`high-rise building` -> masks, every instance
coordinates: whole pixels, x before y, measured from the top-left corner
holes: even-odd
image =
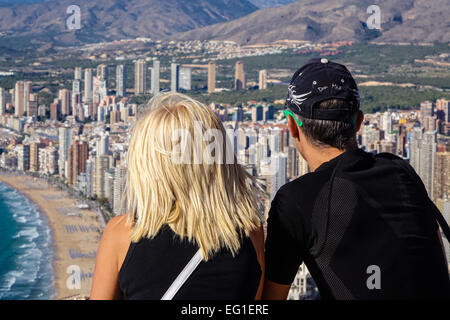
[[[267,89],[267,70],[260,70],[259,73],[259,90],[263,90]]]
[[[252,107],[252,120],[253,122],[262,121],[264,117],[263,116],[263,107],[262,105],[258,105],[254,107]]]
[[[126,65],[118,65],[116,68],[116,95],[118,96],[125,97],[126,95]]]
[[[145,61],[145,60],[140,59],[135,62],[135,93],[136,95],[145,94],[146,92],[146,87],[147,69],[147,65]]]
[[[435,155],[435,160],[433,186],[433,193],[434,199],[442,199],[450,197],[450,152],[437,152]]]
[[[68,181],[69,185],[76,186],[77,176],[81,173],[86,173],[86,162],[88,158],[89,154],[88,147],[88,143],[85,141],[80,141],[79,139],[75,139],[75,140],[69,148],[68,155]]]
[[[38,172],[39,170],[39,156],[40,144],[36,142],[34,142],[30,144],[30,171],[33,172]]]
[[[151,76],[151,90],[153,95],[157,95],[160,91],[160,61],[158,60],[154,60],[153,62],[153,66]]]
[[[24,114],[25,109],[24,88],[24,82],[22,81],[18,81],[15,85],[14,94],[15,100],[14,98],[15,116],[18,117],[22,117]]]
[[[95,161],[95,177],[94,181],[95,181],[94,191],[98,198],[102,199],[106,197],[105,190],[105,173],[109,168],[109,157],[105,155],[103,156],[96,156]]]
[[[216,63],[211,61],[211,62],[208,63],[208,93],[214,93],[216,88]]]
[[[82,68],[80,67],[76,67],[74,73],[74,80],[78,80],[81,81],[82,79]]]
[[[420,104],[420,112],[419,114],[421,123],[426,117],[430,117],[434,115],[434,111],[433,104],[431,101],[425,101]]]
[[[88,68],[85,70],[84,89],[84,96],[83,98],[84,102],[88,103],[93,101],[93,78],[92,69]]]
[[[420,164],[420,154],[423,136],[424,130],[423,132],[423,128],[418,127],[414,127],[411,131],[410,133],[409,142],[409,154],[410,162],[411,166],[415,169],[416,173],[420,173],[421,169]]]
[[[59,100],[61,100],[61,114],[64,115],[68,115],[70,114],[71,106],[71,91],[67,89],[61,89],[59,92]]]
[[[237,61],[235,65],[235,87],[234,85],[235,90],[245,90],[246,88],[246,77],[244,69],[244,63],[241,61]]]
[[[18,158],[17,156],[18,166],[18,170],[24,171],[28,171],[30,168],[30,147],[31,146],[22,144],[17,146],[17,152]]]
[[[125,165],[121,165],[115,169],[114,175],[113,198],[113,211],[115,215],[124,214],[126,209],[123,205],[123,196],[125,189],[127,169]]]
[[[282,154],[272,154],[271,158],[270,171],[270,201],[272,201],[276,194],[279,188],[285,184],[286,182],[287,155]]]
[[[263,120],[266,121],[274,120],[274,106],[272,105],[267,105],[269,106],[264,106],[264,110],[263,114],[264,116]]]
[[[107,95],[107,89],[106,80],[104,79],[100,79],[96,77],[93,77],[93,103],[98,103],[104,99]]]
[[[179,85],[180,89],[183,89],[188,91],[192,89],[191,80],[192,72],[191,68],[185,67],[181,67],[180,70],[180,81]]]
[[[60,106],[59,99],[55,99],[55,100],[50,106],[50,119],[53,120],[59,120],[60,108]]]
[[[66,127],[62,127],[58,129],[59,150],[58,165],[58,167],[60,176],[63,177],[68,178],[67,172],[66,169],[66,162],[68,161],[69,157],[69,147],[72,143],[72,132],[71,128]]]
[[[72,98],[71,105],[72,109],[76,108],[76,106],[82,103],[81,84],[81,80],[77,79],[73,81],[72,88]],[[69,110],[69,115],[70,113],[74,114],[72,110]]]
[[[37,116],[38,114],[38,95],[36,94],[30,94],[30,97],[28,103],[28,116],[30,117]]]
[[[110,167],[109,169],[105,171],[105,175],[104,188],[105,197],[108,201],[112,209],[113,204],[114,178],[115,167]]]
[[[6,98],[5,89],[0,87],[0,115],[2,115],[6,113]]]
[[[58,159],[58,153],[55,147],[50,146],[48,147],[39,149],[39,172],[42,174],[52,175],[57,173],[58,171],[58,165],[57,167]]]
[[[97,141],[97,155],[108,155],[109,153],[109,134],[107,133],[103,133]],[[115,112],[114,110],[113,112]]]
[[[382,124],[381,129],[387,134],[391,133],[392,129],[392,116],[391,112],[387,111],[383,113],[382,118]]]
[[[25,81],[24,84],[24,99],[23,97],[24,105],[24,109],[25,113],[27,116],[31,116],[31,114],[29,108],[30,95],[32,94],[32,83],[29,81]]]
[[[172,63],[171,66],[171,92],[177,92],[179,89],[180,65],[176,63]]]
[[[103,64],[101,64],[97,66],[97,70],[96,72],[97,78],[102,79],[108,79],[108,69],[107,65]]]
[[[299,155],[298,154],[298,150],[294,147],[288,147],[287,169],[287,178],[289,179],[293,179],[299,176],[298,159]]]
[[[437,149],[437,145],[436,141],[437,133],[436,131],[428,131],[423,134],[423,138],[420,153],[420,176],[425,186],[428,193],[429,197],[433,199],[433,182],[434,172],[435,154]]]

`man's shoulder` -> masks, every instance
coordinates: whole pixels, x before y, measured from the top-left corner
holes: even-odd
[[[321,188],[324,182],[326,182],[330,177],[332,173],[325,171],[316,171],[314,172],[310,172],[303,175],[287,183],[280,188],[278,192],[286,193],[290,193],[295,192],[302,191],[306,189],[308,190],[312,188]]]
[[[287,183],[281,187],[278,191],[276,196],[278,201],[282,204],[290,203],[292,205],[296,205],[307,203],[311,201],[319,192],[330,179],[330,173],[323,171],[319,171],[315,172],[311,172],[303,175]]]

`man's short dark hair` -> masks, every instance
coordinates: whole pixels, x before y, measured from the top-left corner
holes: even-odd
[[[299,116],[299,117],[303,123],[302,130],[310,143],[317,147],[324,147],[331,146],[343,150],[347,148],[351,144],[356,143],[356,120],[357,112],[344,121],[315,120],[306,118]],[[321,102],[314,106],[315,109],[336,109],[349,108],[348,102],[340,99],[329,99]]]

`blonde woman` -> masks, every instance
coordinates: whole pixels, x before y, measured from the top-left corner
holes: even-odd
[[[258,194],[252,179],[230,151],[223,125],[208,107],[184,95],[171,93],[160,95],[152,99],[135,124],[130,140],[127,163],[128,169],[126,189],[126,200],[129,213],[114,218],[106,225],[98,251],[90,299],[161,299],[197,252],[201,252],[201,262],[174,295],[173,299],[260,299],[264,275],[264,236],[258,212]]]

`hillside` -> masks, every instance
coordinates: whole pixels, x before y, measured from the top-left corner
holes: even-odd
[[[230,22],[217,24],[175,36],[177,39],[222,40],[234,40],[241,44],[267,43],[282,39],[320,41],[353,40],[358,41],[376,39],[380,41],[410,41],[429,42],[433,41],[450,42],[450,25],[447,21],[450,14],[449,0],[387,0],[383,1],[365,0],[299,0],[290,4],[275,8],[262,9],[242,18]],[[369,30],[365,24],[369,16],[366,12],[367,7],[375,3],[381,7],[381,31]]]
[[[76,31],[68,30],[66,26],[66,21],[69,16],[66,12],[68,7],[75,3],[72,0],[49,0],[42,3],[28,4],[20,4],[0,8],[0,33],[6,34],[6,38],[16,38],[24,40],[29,40],[33,43],[73,44],[106,40],[139,37],[149,37],[158,39],[177,32],[182,32],[216,23],[229,21],[246,15],[258,9],[253,4],[244,0],[198,0],[194,1],[176,0],[79,0],[75,2],[81,9],[81,29]]]

